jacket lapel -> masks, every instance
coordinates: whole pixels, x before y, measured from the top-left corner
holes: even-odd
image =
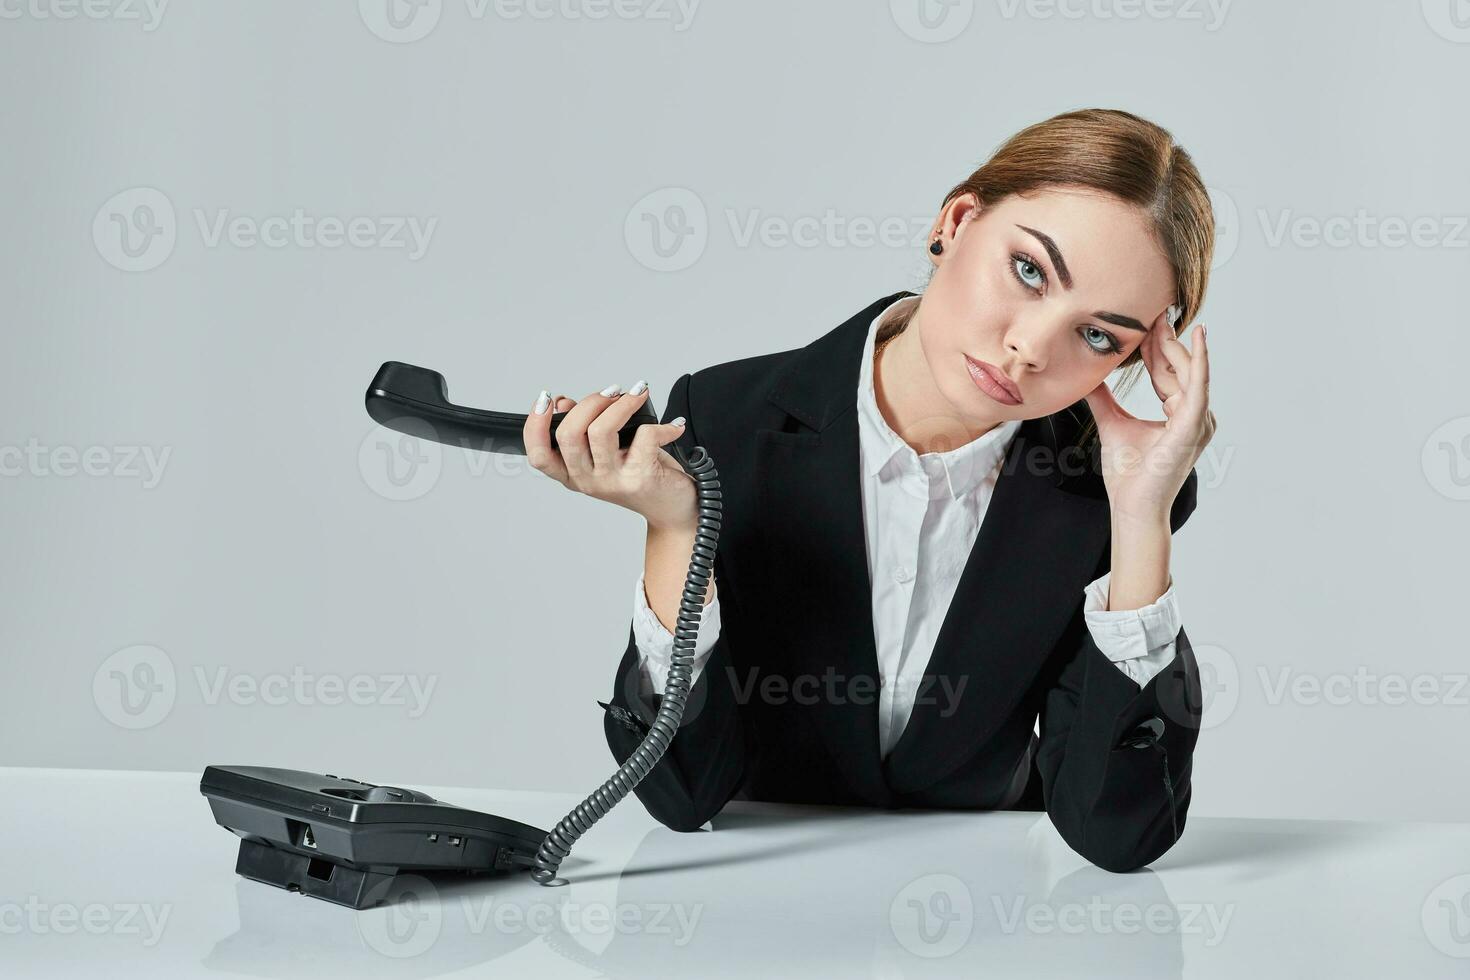
[[[768,400],[783,409],[785,425],[756,430],[756,473],[760,514],[758,536],[768,569],[762,581],[771,589],[770,608],[783,611],[780,633],[793,639],[784,672],[792,679],[811,678],[824,685],[809,706],[828,752],[853,794],[874,804],[887,804],[893,799],[883,777],[877,722],[877,662],[861,495],[856,390],[866,333],[872,319],[903,292],[881,299],[796,353],[768,391]]]
[[[781,629],[794,638],[789,675],[816,678],[823,686],[812,704],[816,725],[851,789],[875,804],[929,786],[969,758],[1015,708],[1067,624],[1108,540],[1109,526],[1106,494],[1094,469],[1069,478],[1065,466],[1079,469],[1075,438],[1087,416],[1086,402],[1022,425],[1008,449],[994,493],[924,672],[936,678],[920,698],[886,766],[878,746],[877,661],[863,515],[856,393],[862,353],[871,319],[908,290],[882,298],[794,354],[768,391],[768,400],[786,413],[783,425],[756,430],[756,477],[761,511],[759,538],[770,569],[773,608],[788,610]]]

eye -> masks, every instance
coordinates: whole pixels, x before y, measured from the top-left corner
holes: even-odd
[[[1011,258],[1011,271],[1014,277],[1024,286],[1034,292],[1040,293],[1047,280],[1046,274],[1039,265],[1029,256],[1024,253],[1012,253]]]
[[[1080,332],[1091,350],[1100,356],[1112,356],[1121,352],[1121,346],[1115,337],[1110,333],[1094,326],[1084,326]]]

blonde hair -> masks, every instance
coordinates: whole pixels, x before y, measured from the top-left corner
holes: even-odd
[[[987,161],[946,195],[940,210],[961,194],[974,194],[983,208],[1012,195],[1037,191],[1050,186],[1082,187],[1109,194],[1140,208],[1150,217],[1160,246],[1174,273],[1181,312],[1174,329],[1177,337],[1204,303],[1214,250],[1215,224],[1208,192],[1188,152],[1175,144],[1168,130],[1123,110],[1093,108],[1064,113],[1027,127],[1009,138]],[[1119,366],[1125,370],[1118,392],[1125,393],[1146,370],[1137,349]],[[918,306],[909,303],[879,330],[879,342],[903,330]],[[1090,420],[1084,439],[1096,430]]]

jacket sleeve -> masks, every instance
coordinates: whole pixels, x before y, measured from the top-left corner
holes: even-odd
[[[747,751],[739,715],[725,632],[718,631],[689,694],[684,718],[665,755],[633,790],[652,816],[664,825],[678,831],[698,831],[736,792],[745,774]],[[662,702],[661,689],[649,690],[635,621],[630,626],[626,648],[618,668],[610,701],[605,703],[604,730],[613,756],[621,766],[640,745]],[[689,395],[690,375],[686,373],[674,383],[661,422],[683,414],[686,419],[685,431],[676,441],[688,452],[698,445],[696,422]],[[702,613],[698,640],[707,642]],[[716,555],[716,581],[720,559]],[[720,600],[718,593],[710,605]]]
[[[1185,629],[1178,629],[1173,660],[1141,686],[1101,652],[1079,611],[1063,637],[1066,655],[1043,697],[1036,767],[1041,775],[1044,805],[1059,834],[1077,853],[1104,870],[1122,872],[1144,867],[1165,853],[1183,832],[1191,794],[1191,765],[1201,719],[1201,693],[1197,664]],[[1192,470],[1170,510],[1171,534],[1183,525],[1196,504],[1197,474]],[[1110,564],[1110,555],[1105,554],[1100,569]]]

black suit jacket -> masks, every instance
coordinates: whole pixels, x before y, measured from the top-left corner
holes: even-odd
[[[1145,865],[1166,851],[1184,828],[1201,703],[1196,660],[1182,628],[1174,661],[1141,689],[1096,647],[1083,621],[1083,586],[1110,568],[1110,513],[1095,446],[1084,454],[1078,438],[1091,413],[1084,399],[1053,415],[1024,422],[1008,449],[989,505],[925,670],[934,682],[920,695],[898,743],[885,760],[879,752],[876,657],[861,498],[856,389],[868,325],[901,292],[883,297],[805,347],[727,362],[681,376],[672,387],[663,419],[686,416],[683,447],[704,446],[718,471],[723,497],[722,528],[714,570],[722,616],[720,635],[691,695],[686,717],[664,758],[635,790],[653,817],[675,830],[697,830],[736,795],[753,800],[900,807],[1045,809],[1066,843],[1097,866],[1120,872]],[[631,628],[604,722],[609,746],[620,765],[633,752],[653,717],[639,690],[638,652]],[[1171,530],[1182,525],[1195,506],[1197,475],[1192,471],[1171,508]]]

